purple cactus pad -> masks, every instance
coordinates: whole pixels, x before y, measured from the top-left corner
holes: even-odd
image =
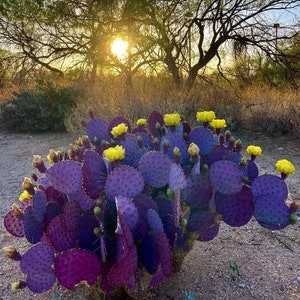
[[[35,217],[32,206],[30,206],[25,209],[24,214],[24,230],[26,238],[30,243],[35,244],[39,242],[43,234],[44,230],[44,223],[38,221]]]
[[[137,196],[137,195],[141,193],[144,187],[144,181],[142,176],[140,172],[136,169],[132,167],[124,165],[122,165],[119,167],[114,169],[109,175],[106,181],[106,185],[105,187],[106,193],[110,200],[114,201],[115,197],[120,195],[125,196],[129,198],[133,198]]]
[[[159,262],[159,257],[157,249],[154,238],[151,234],[146,234],[143,239],[139,250],[139,255],[142,262],[147,271],[152,275],[156,273],[158,268]]]
[[[210,171],[210,179],[212,183],[216,190],[224,194],[234,194],[238,192],[242,189],[243,184],[242,179],[243,181],[242,172],[239,166],[232,162],[224,160],[220,160],[222,161],[217,161],[211,166]]]
[[[160,232],[158,231],[163,231],[163,225],[161,219],[156,211],[152,209],[149,209],[146,214],[147,214],[147,219],[150,227],[154,232],[155,233]]]
[[[47,233],[49,240],[56,251],[60,252],[75,247],[75,244],[78,236],[78,232],[74,231],[69,231],[64,227],[64,223],[62,217],[62,215],[56,216],[58,217],[53,218],[49,225],[47,229]]]
[[[20,263],[20,267],[23,273],[28,274],[34,274],[39,273],[45,269],[50,268],[54,261],[54,251],[49,245],[41,243],[36,245],[31,248],[23,255],[21,260]]]
[[[133,199],[133,201],[138,211],[138,220],[136,226],[133,228],[132,233],[133,237],[135,241],[142,239],[143,237],[148,231],[150,229],[148,224],[147,217],[146,213],[148,209],[152,209],[157,210],[157,207],[155,203],[152,198],[146,195],[140,194],[140,195]]]
[[[37,190],[33,196],[32,200],[33,210],[34,215],[39,222],[42,222],[46,213],[46,208],[47,200],[46,196],[44,192],[40,190]]]
[[[67,231],[76,231],[79,229],[81,218],[81,209],[79,205],[76,201],[69,201],[65,204],[64,209],[62,216],[62,220],[63,224]]]
[[[155,241],[157,248],[162,271],[165,276],[171,276],[173,270],[172,257],[171,247],[170,246],[169,241],[166,235],[163,231],[158,231],[154,236]]]
[[[137,256],[136,247],[132,247],[123,258],[112,266],[109,272],[108,276],[108,280],[109,282],[113,287],[126,286],[131,277],[136,273],[137,269]]]
[[[22,218],[15,216],[13,210],[11,210],[7,212],[4,217],[4,225],[7,231],[12,235],[16,237],[23,237],[25,236],[23,222]]]
[[[183,170],[181,166],[175,163],[172,163],[171,165],[169,179],[169,188],[173,191],[175,191],[177,187],[178,188],[182,189],[185,188],[187,183],[185,175]]]
[[[262,196],[266,196],[275,197],[281,199],[283,202],[286,198],[287,200],[288,193],[288,189],[285,181],[279,177],[275,175],[269,174],[265,174],[258,177],[253,181],[252,188],[252,192],[254,196],[255,199],[260,197]]]
[[[201,126],[200,126],[193,128],[189,134],[188,139],[188,143],[194,143],[199,147],[200,151],[200,155],[206,155],[211,151],[212,151],[214,144],[214,140],[212,132],[208,129]]]
[[[52,166],[46,171],[46,175],[51,182],[54,188],[63,193],[71,193],[76,190],[81,183],[81,167],[80,163],[70,160],[65,161],[61,161],[57,163]]]
[[[186,165],[189,161],[189,157],[186,142],[183,137],[175,132],[174,133],[170,132],[163,137],[162,138],[160,144],[160,148],[161,152],[163,150],[163,146],[165,141],[168,141],[169,145],[168,150],[168,155],[173,161],[174,159],[173,151],[176,146],[180,151],[181,157],[181,163],[182,165]]]
[[[78,188],[78,189],[71,193],[67,194],[68,199],[72,201],[76,201],[80,206],[83,210],[88,210],[92,208],[94,204],[94,203],[93,199],[89,198],[83,189],[82,185],[81,184]]]
[[[207,172],[204,173],[202,172],[198,174],[191,173],[187,178],[187,185],[186,187],[183,191],[183,200],[187,205],[196,207],[201,208],[207,207],[213,195],[213,188],[208,176],[207,177]]]
[[[155,151],[149,151],[143,155],[138,164],[138,168],[140,171],[146,183],[154,187],[159,188],[164,186],[168,183],[171,164],[169,157],[161,152]]]
[[[283,201],[278,201],[278,198],[274,199],[274,196],[267,195],[263,195],[255,199],[254,212],[254,216],[255,218],[261,226],[267,228],[271,230],[280,230],[284,228],[290,224],[290,210]]]
[[[163,126],[164,122],[163,116],[158,112],[157,111],[153,111],[149,114],[148,118],[148,122],[149,128],[153,136],[157,137],[160,136],[160,132],[157,128],[156,125],[159,124],[161,126]]]
[[[62,253],[56,257],[54,267],[56,276],[59,282],[65,287],[70,290],[74,289],[75,285],[82,281],[86,281],[90,286],[96,283],[98,275],[100,274],[101,268],[101,264],[98,258],[94,253],[83,250],[69,250]]]
[[[230,195],[226,195],[219,192],[216,192],[214,199],[215,199],[215,203],[217,212],[222,215],[222,220],[229,225],[235,227],[239,227],[244,225],[248,223],[251,218],[253,214],[254,209],[254,205],[253,196],[249,187],[243,186],[242,190],[236,194]]]
[[[138,220],[138,212],[137,208],[132,200],[126,197],[122,196],[116,196],[115,198],[117,210],[121,213],[125,221],[128,225],[130,229],[133,229],[135,226]]]
[[[32,292],[37,293],[42,293],[51,289],[54,284],[56,280],[56,277],[54,271],[51,267],[49,267],[38,273],[28,274],[26,280],[27,286]]]
[[[109,140],[108,128],[108,124],[105,120],[96,118],[93,118],[87,123],[86,130],[88,136],[90,141],[94,144],[102,144],[100,143],[104,140]],[[95,138],[97,141],[97,143],[95,143]]]
[[[82,166],[82,184],[83,188],[87,195],[93,199],[97,199],[102,191],[103,191],[107,174],[106,166],[104,161],[102,157],[96,152],[92,150],[86,150],[84,154],[84,158]]]

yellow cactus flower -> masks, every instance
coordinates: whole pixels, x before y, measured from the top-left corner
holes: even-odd
[[[111,147],[103,151],[103,154],[106,159],[110,162],[113,162],[118,160],[122,160],[125,156],[125,150],[122,146],[118,145],[114,147]]]
[[[210,122],[215,119],[215,113],[212,111],[203,111],[201,112],[197,112],[196,117],[198,121],[205,123]]]
[[[128,125],[127,127],[125,123],[120,123],[120,124],[112,128],[111,133],[114,137],[116,137],[120,136],[128,131]]]
[[[25,190],[20,194],[19,199],[20,203],[21,202],[26,199],[31,199],[32,197],[31,193],[30,195],[29,192],[26,190]]]
[[[217,129],[221,129],[226,127],[226,123],[225,119],[215,119],[210,122],[212,123],[210,123],[213,128]]]
[[[261,147],[252,145],[248,146],[246,150],[248,154],[256,156],[258,156],[262,154],[262,150]]]
[[[295,168],[293,164],[289,161],[287,159],[283,159],[276,162],[278,163],[275,164],[277,171],[281,173],[287,175],[296,173],[295,172]]]
[[[166,126],[177,126],[179,125],[181,120],[180,118],[180,114],[176,113],[172,113],[174,114],[165,114],[164,117],[164,122]]]
[[[143,118],[141,118],[137,120],[137,125],[139,126],[143,126],[147,125],[147,120]]]

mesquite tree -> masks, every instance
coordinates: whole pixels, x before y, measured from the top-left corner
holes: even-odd
[[[250,46],[274,58],[282,53],[277,45],[283,45],[281,41],[289,39],[297,34],[297,26],[292,30],[279,29],[270,18],[269,12],[284,11],[293,11],[300,6],[299,1],[289,0],[234,0],[168,1],[148,0],[94,1],[90,0],[82,1],[75,0],[67,1],[11,1],[3,0],[0,5],[0,39],[5,47],[10,46],[15,61],[23,66],[26,62],[33,66],[41,66],[55,72],[63,74],[67,67],[75,67],[85,68],[95,77],[100,68],[113,68],[125,75],[127,84],[131,85],[132,76],[139,71],[158,72],[167,68],[176,85],[181,86],[184,81],[187,88],[191,88],[199,74],[216,58],[216,68],[220,73],[223,59],[221,52],[225,49],[227,54],[232,44],[237,52],[242,47]],[[128,58],[122,61],[111,54],[110,47],[113,37],[123,35],[129,41]],[[295,25],[298,20],[295,14]]]

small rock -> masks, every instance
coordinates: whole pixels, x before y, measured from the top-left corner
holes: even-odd
[[[247,286],[243,283],[239,283],[238,286],[241,288],[245,288]]]

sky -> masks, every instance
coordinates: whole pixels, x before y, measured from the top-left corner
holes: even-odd
[[[268,12],[268,17],[271,22],[278,23],[284,25],[289,25],[297,23],[299,24],[300,22],[300,5],[299,7],[292,9],[294,10],[278,11],[273,11]]]

